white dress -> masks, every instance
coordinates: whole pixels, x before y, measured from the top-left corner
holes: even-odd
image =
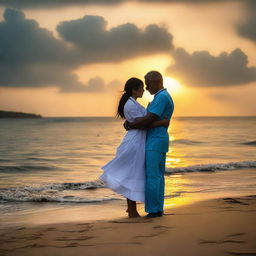
[[[117,149],[115,158],[108,163],[101,168],[104,170],[104,174],[99,177],[106,185],[114,191],[118,193],[131,200],[136,201],[145,202],[145,152],[146,130],[140,130],[134,129],[128,131]],[[124,111],[125,119],[130,122],[134,121],[135,118],[145,116],[146,112],[145,108],[135,101],[131,96],[126,103],[124,107]]]

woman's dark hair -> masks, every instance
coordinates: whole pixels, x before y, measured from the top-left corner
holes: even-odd
[[[124,88],[124,92],[120,99],[117,112],[117,116],[120,116],[121,118],[125,118],[124,113],[124,106],[127,101],[132,95],[132,90],[138,90],[140,86],[144,85],[143,84],[143,81],[137,78],[133,77],[129,79],[128,79],[126,83],[125,84]]]

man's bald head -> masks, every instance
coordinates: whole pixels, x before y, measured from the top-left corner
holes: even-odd
[[[151,80],[158,81],[163,81],[163,78],[160,72],[156,71],[151,71],[147,73],[144,77],[144,78],[153,81]]]
[[[158,92],[159,90],[163,89],[163,78],[160,72],[156,71],[150,71],[144,76],[145,80],[146,88],[150,93],[150,94],[154,94]]]

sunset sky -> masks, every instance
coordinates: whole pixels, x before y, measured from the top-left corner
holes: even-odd
[[[256,115],[256,1],[252,0],[154,0],[53,0],[49,1],[39,0],[0,0],[0,110],[19,111],[40,114],[44,116],[114,116],[119,98],[126,80],[134,76],[142,79],[149,70],[158,70],[164,75],[164,85],[172,94],[175,104],[175,116],[227,116]],[[145,107],[152,97],[146,92],[141,102]]]

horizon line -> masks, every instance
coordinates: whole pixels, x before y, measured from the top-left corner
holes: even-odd
[[[194,115],[188,116],[184,115],[181,115],[177,116],[173,116],[172,118],[179,117],[177,118],[184,117],[189,117],[187,118],[192,117],[256,117],[256,115],[213,115],[209,116],[205,115],[198,116]],[[44,118],[80,118],[84,117],[89,118],[119,118],[115,116],[41,116]]]

